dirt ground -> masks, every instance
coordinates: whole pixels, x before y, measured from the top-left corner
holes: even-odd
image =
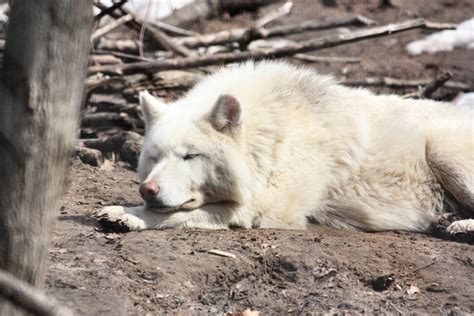
[[[100,230],[89,213],[107,205],[140,204],[136,173],[123,163],[107,163],[100,168],[85,165],[75,158],[69,177],[70,181],[56,225],[50,252],[46,286],[47,293],[80,315],[217,314],[249,308],[268,314],[434,314],[461,315],[474,312],[474,245],[445,241],[424,235],[395,232],[369,234],[314,226],[306,231],[246,230],[215,231],[183,230],[148,231],[123,234],[106,234]],[[402,47],[409,41],[424,35],[425,31],[416,30],[391,37],[372,40],[317,52],[319,56],[361,57],[360,64],[312,64],[322,73],[331,73],[340,78],[362,78],[370,76],[388,76],[404,79],[431,78],[444,71],[453,71],[455,81],[474,81],[474,50],[457,49],[453,52],[409,57]],[[417,17],[424,17],[437,22],[459,22],[473,16],[474,2],[470,0],[394,0],[395,8],[381,8],[378,1],[341,0],[336,8],[323,8],[317,0],[296,1],[291,15],[281,19],[277,23],[288,23],[314,18],[358,13],[377,21],[381,24]],[[246,25],[255,18],[255,14],[248,13],[228,19],[221,19],[197,26],[197,30],[204,32]],[[209,253],[210,248],[232,253],[236,258],[219,256]],[[294,37],[298,40],[320,35],[311,33]],[[442,90],[437,97],[448,98],[453,95]]]

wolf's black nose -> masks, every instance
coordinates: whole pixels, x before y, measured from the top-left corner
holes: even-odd
[[[141,193],[142,198],[146,200],[155,196],[159,194],[160,189],[158,185],[155,181],[148,181],[150,182],[145,182],[140,185],[139,189],[140,195]]]

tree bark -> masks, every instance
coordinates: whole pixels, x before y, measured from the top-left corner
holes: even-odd
[[[83,96],[88,52],[92,27],[92,0],[15,0],[11,12],[6,41],[0,85],[0,202],[0,268],[37,287],[43,285],[45,262],[53,220],[59,207],[59,200],[64,189],[67,169],[77,130],[79,108]],[[15,313],[10,304],[0,300],[0,315],[10,315]]]

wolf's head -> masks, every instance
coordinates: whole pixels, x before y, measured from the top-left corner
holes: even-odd
[[[182,104],[191,101],[185,99],[173,104],[166,104],[144,91],[139,96],[143,111],[146,129],[146,133],[138,167],[138,171],[141,183],[140,192],[147,205],[157,211],[167,212],[178,209],[195,209],[205,204],[226,202],[243,203],[249,196],[250,171],[246,163],[247,158],[243,149],[242,136],[241,107],[238,100],[230,95],[222,95],[215,100],[209,112],[197,114],[193,108],[194,104]]]

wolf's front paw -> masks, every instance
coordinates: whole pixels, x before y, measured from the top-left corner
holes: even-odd
[[[135,215],[127,213],[127,208],[120,206],[108,206],[99,211],[96,215],[98,221],[104,231],[122,232],[137,231],[142,230],[146,228],[145,222],[141,219]]]

